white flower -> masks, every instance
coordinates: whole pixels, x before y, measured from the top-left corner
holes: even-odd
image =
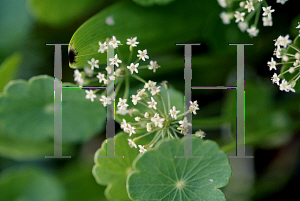
[[[295,72],[295,68],[294,67],[290,67],[288,71],[291,75],[292,74]]]
[[[191,101],[190,100],[190,105],[189,110],[191,110],[192,111],[195,116],[196,114],[196,110],[200,110],[199,109],[198,105],[199,106],[197,103],[197,100],[193,102]]]
[[[290,91],[295,92],[295,90],[290,86],[292,85],[288,85],[289,92]]]
[[[77,82],[78,85],[81,86],[83,85],[84,81],[84,79],[83,78],[79,78]]]
[[[139,151],[140,153],[144,153],[148,150],[143,147],[145,146],[139,145],[138,145],[140,149]]]
[[[79,81],[81,79],[82,75],[77,68],[74,72],[74,76],[73,74],[74,77],[74,81]]]
[[[92,77],[93,75],[93,70],[90,70],[92,69],[88,67],[84,67],[84,70],[86,74],[88,77]]]
[[[137,91],[137,94],[140,98],[142,96],[145,91],[144,87],[143,89]]]
[[[151,118],[151,121],[154,123],[155,127],[159,127],[162,128],[163,126],[163,124],[161,123],[163,123],[165,119],[164,118],[160,118],[159,114],[155,113],[157,114],[153,115],[155,116]]]
[[[275,82],[278,86],[279,85],[280,77],[279,79],[276,73],[274,73],[273,78],[272,76],[271,80],[274,85]]]
[[[137,37],[133,37],[135,38],[127,39],[128,42],[125,44],[130,45],[130,48],[138,46],[136,45],[140,43],[136,41],[137,39]]]
[[[147,132],[151,132],[153,129],[153,125],[152,127],[151,123],[147,123],[146,127],[147,131]]]
[[[91,99],[92,103],[94,100],[95,97],[96,99],[96,96],[91,89],[90,91],[86,90],[84,91],[88,94],[86,94],[86,99]]]
[[[228,6],[227,5],[226,0],[218,0],[219,5],[224,8]]]
[[[153,96],[160,92],[160,86],[156,87],[157,86],[154,86],[151,91],[152,96]]]
[[[101,97],[103,98],[99,99],[102,103],[104,107],[107,105],[111,104],[111,98],[107,98],[106,96],[102,95]]]
[[[280,90],[283,91],[283,90],[287,92],[289,92],[290,88],[290,86],[289,86],[287,81],[284,79],[283,79],[280,85],[278,86],[280,86]]]
[[[251,37],[253,37],[257,36],[257,35],[259,31],[256,27],[253,26],[253,28],[252,26],[249,30],[248,28],[247,31]]]
[[[271,61],[268,61],[267,63],[270,69],[269,68],[270,72],[272,69],[277,70],[276,65],[276,60],[275,62],[272,56]]]
[[[276,46],[278,47],[274,50],[274,56],[275,54],[277,58],[280,58],[281,53],[281,49],[280,46]]]
[[[272,18],[266,17],[264,17],[262,18],[263,22],[263,26],[272,26],[273,25]]]
[[[243,33],[247,28],[248,30],[248,23],[246,22],[240,22],[239,21],[238,26]]]
[[[117,65],[115,66],[119,67],[119,64],[117,63],[122,63],[121,59],[120,61],[119,59],[117,55],[117,53],[114,58],[110,58],[109,61],[111,61],[110,65]]]
[[[285,2],[289,1],[287,0],[277,0],[277,3],[281,3],[282,5],[286,3]]]
[[[262,15],[264,16],[268,16],[270,18],[271,17],[271,13],[275,11],[274,9],[272,10],[271,11],[271,6],[267,6],[269,7],[262,7],[262,8],[264,12]]]
[[[281,42],[283,38],[281,35],[275,40],[274,39],[275,43],[274,46],[275,46],[279,47],[277,46],[281,45],[282,42]]]
[[[128,99],[125,99],[119,98],[119,101],[117,107],[123,107],[127,108],[128,106],[127,102],[126,104],[127,100]]]
[[[288,45],[292,43],[292,40],[289,40],[289,35],[287,34],[286,36],[281,38],[280,45],[281,45],[285,48],[287,48],[287,44]]]
[[[263,0],[258,0],[260,2]]]
[[[133,95],[131,96],[133,104],[136,105],[138,100],[141,100],[141,97],[137,95]]]
[[[106,49],[107,51],[108,47],[107,42],[105,42],[102,44],[99,40],[99,48],[98,52],[104,53]]]
[[[224,12],[220,13],[220,17],[222,20],[224,24],[230,24],[231,15],[230,15],[223,11]]]
[[[137,117],[139,116],[135,117],[135,121],[139,122],[141,119],[141,117]]]
[[[89,60],[88,62],[91,66],[91,70],[94,70],[94,66],[96,68],[99,68],[99,65],[96,64],[100,61],[99,60],[95,60],[93,57],[90,62]]]
[[[240,21],[244,21],[244,17],[245,13],[243,12],[241,13],[237,11],[235,13],[237,14],[234,14],[234,16],[236,19],[235,23],[236,21],[236,23]]]
[[[298,28],[299,30],[300,26],[300,22],[298,22],[298,26],[295,28]]]
[[[282,60],[286,62],[290,59],[289,58],[287,55],[283,55]]]
[[[111,67],[106,67],[105,69],[107,72],[107,74],[111,74],[112,70]]]
[[[114,75],[110,75],[112,76],[109,76],[110,81],[111,80],[115,80],[115,76]]]
[[[137,145],[132,141],[134,140],[128,139],[128,143],[131,148],[133,147],[137,148]]]
[[[129,136],[133,135],[131,134],[136,134],[135,130],[136,128],[135,127],[130,125],[129,123],[128,126],[127,124]]]
[[[139,55],[138,53],[137,57],[138,57],[144,61],[146,60],[144,59],[149,59],[149,56],[147,54],[147,50],[146,49],[142,51],[140,50],[138,50]]]
[[[172,118],[177,119],[177,115],[180,111],[181,110],[176,111],[176,107],[174,106],[173,105],[172,109],[169,110],[169,114],[170,114]]]
[[[250,2],[248,1],[246,1],[247,4],[244,8],[248,9],[248,12],[251,12],[252,9],[254,12],[253,2],[250,0]]]
[[[127,123],[125,119],[123,119],[120,126],[122,128],[120,129],[124,129],[123,130],[127,128]],[[124,132],[125,132],[125,131],[124,130]]]
[[[147,84],[146,82],[144,88],[147,88],[149,92],[151,89],[152,91],[152,89],[156,84],[156,82],[154,82],[150,80],[149,80]]]
[[[139,63],[133,64],[135,63],[131,63],[129,67],[128,65],[127,67],[130,71],[132,75],[134,71],[137,73],[138,73],[137,67],[139,66]]]
[[[129,110],[127,110],[127,107],[119,107],[117,111],[116,112],[116,113],[121,115],[125,115],[129,113]]]
[[[154,97],[151,97],[151,102],[147,102],[148,104],[148,108],[152,108],[156,110],[157,108],[156,109],[157,102],[154,102],[156,101],[152,98]]]
[[[109,45],[112,45],[114,49],[115,48],[119,46],[117,45],[120,44],[120,41],[117,40],[115,36],[113,36],[111,42],[110,40]]]
[[[206,134],[201,130],[197,131],[196,130],[195,136],[197,137],[201,137],[201,139],[205,137]]]
[[[103,83],[101,82],[107,80],[105,79],[105,75],[100,73],[100,71],[96,77],[99,79],[99,83]]]
[[[150,65],[148,65],[148,69],[151,70],[153,70],[154,74],[156,72],[156,68],[157,69],[160,67],[157,63],[157,61],[150,61]]]
[[[147,111],[144,115],[145,118],[149,118],[150,116],[150,115]]]
[[[181,121],[179,121],[180,127],[177,129],[182,130],[180,131],[185,133],[188,132],[187,126],[188,128],[188,126],[192,126],[192,125],[190,122],[189,124],[186,117],[183,117],[185,118]]]

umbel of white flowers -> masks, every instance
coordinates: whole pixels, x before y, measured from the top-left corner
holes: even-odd
[[[130,113],[130,115],[135,115],[135,122],[128,122],[123,118],[121,125],[122,130],[130,135],[136,134],[136,130],[141,130],[146,133],[132,139],[128,139],[129,146],[137,148],[136,141],[139,139],[155,133],[153,139],[146,145],[138,145],[140,149],[140,152],[145,152],[149,148],[153,147],[159,139],[175,138],[179,138],[178,135],[186,135],[191,125],[184,116],[188,113],[193,113],[194,115],[198,114],[195,112],[200,109],[197,101],[191,102],[188,111],[180,113],[180,110],[177,110],[175,105],[171,105],[171,101],[168,89],[167,83],[165,80],[160,86],[156,86],[156,82],[149,80],[144,86],[144,88],[137,90],[137,94],[131,96],[131,98],[133,105],[139,104],[143,106],[149,110],[147,112],[143,113],[133,108],[127,110],[128,105],[124,99],[119,99],[118,110],[125,111],[135,111]],[[164,100],[162,93],[160,89],[161,86],[164,86],[166,94],[167,94],[168,100]],[[205,135],[203,131],[200,133],[198,132],[195,136],[203,138]],[[159,105],[164,106],[160,109]],[[157,104],[160,100],[161,104]],[[128,113],[124,113],[124,115]]]
[[[111,74],[114,69],[108,66],[99,67],[99,60],[92,58],[87,63],[87,65],[81,73],[77,68],[74,72],[74,81],[80,86],[87,86],[91,83],[96,81],[94,77],[96,74],[96,77],[99,82],[99,86],[107,86],[107,79],[112,80],[116,80],[116,89],[121,87],[123,81],[129,76],[136,78],[134,79],[143,80],[137,75],[140,70],[147,68],[155,73],[158,68],[160,68],[156,61],[150,60],[150,63],[141,65],[139,62],[143,61],[144,62],[149,58],[148,54],[147,49],[143,50],[138,50],[136,55],[137,59],[136,58],[134,62],[130,62],[134,53],[134,49],[139,43],[137,41],[137,37],[132,37],[128,39],[126,43],[129,47],[130,55],[128,59],[129,63],[127,65],[120,59],[120,55],[118,47],[122,43],[113,35],[111,39],[107,39],[103,43],[99,41],[99,48],[98,53],[105,53],[107,50],[109,45],[118,50],[118,54],[115,54],[113,58],[109,58],[110,65],[116,66],[117,68],[113,75],[107,78],[107,74]],[[86,90],[86,98],[91,100],[92,102],[96,99],[100,100],[104,107],[112,103],[113,95],[111,95],[108,97],[105,96],[105,90],[103,90],[102,94],[95,94],[100,90],[98,89],[94,90]]]
[[[268,6],[267,0],[251,0],[247,1],[237,0],[217,0],[220,6],[227,10],[220,13],[220,17],[224,24],[230,24],[231,20],[235,17],[235,23],[237,23],[240,30],[243,32],[247,31],[250,37],[254,37],[258,35],[259,31],[257,28],[260,16],[261,11],[263,11],[262,16],[263,26],[272,26],[273,24],[272,18],[272,14],[275,10],[271,8],[273,6]],[[289,0],[277,0],[277,3],[285,4]],[[239,1],[239,4],[235,3]]]
[[[277,66],[280,65],[284,66],[289,64],[289,68],[278,75],[274,73],[271,79],[272,83],[278,85],[280,90],[282,91],[289,92],[295,92],[294,88],[296,84],[296,83],[300,78],[300,47],[295,46],[295,44],[292,44],[292,40],[289,39],[289,35],[285,35],[287,36],[279,36],[275,41],[274,39],[275,42],[274,47],[275,45],[274,55],[276,58],[281,59],[281,62],[276,62],[273,57],[271,57],[271,61],[268,61],[267,64],[269,68],[270,72],[272,70],[277,70]],[[281,81],[281,79],[286,73],[292,74],[292,78],[288,82],[284,77]],[[295,53],[286,52],[289,47],[295,50]],[[299,24],[296,28],[300,28]]]

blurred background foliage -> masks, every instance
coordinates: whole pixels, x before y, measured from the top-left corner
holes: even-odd
[[[54,200],[58,201],[69,200],[106,200],[103,186],[97,184],[91,173],[94,154],[105,138],[105,119],[99,117],[103,112],[101,104],[94,103],[99,110],[89,115],[93,108],[87,105],[85,111],[77,111],[78,118],[72,117],[72,108],[79,108],[92,103],[84,100],[84,92],[66,89],[65,96],[71,103],[64,106],[66,113],[62,118],[70,128],[78,126],[80,132],[64,141],[63,155],[72,155],[72,159],[45,159],[44,155],[53,155],[53,137],[50,130],[40,128],[40,133],[36,130],[32,134],[25,125],[35,126],[34,122],[28,118],[28,106],[37,105],[37,101],[26,99],[16,86],[25,87],[32,82],[26,82],[34,76],[45,75],[51,80],[54,62],[53,46],[46,46],[45,43],[68,43],[75,32],[82,24],[95,14],[112,10],[116,16],[123,10],[119,4],[127,3],[126,12],[134,12],[137,8],[142,16],[153,17],[152,23],[161,24],[168,22],[170,27],[177,27],[168,32],[163,32],[158,29],[151,32],[152,36],[142,30],[130,33],[132,37],[138,36],[139,49],[147,48],[151,60],[157,60],[160,67],[154,75],[147,70],[139,71],[141,77],[159,82],[166,80],[177,90],[184,91],[183,67],[184,63],[184,50],[182,46],[176,46],[175,43],[201,43],[201,46],[193,46],[193,86],[234,86],[236,82],[236,48],[227,43],[254,43],[245,47],[245,113],[245,122],[247,152],[256,158],[243,162],[231,161],[233,165],[240,166],[224,191],[228,200],[289,200],[297,194],[296,188],[300,173],[299,152],[300,134],[300,93],[288,93],[279,91],[278,87],[272,84],[270,79],[272,75],[266,63],[273,56],[274,40],[280,35],[290,34],[290,38],[295,38],[298,33],[295,28],[300,17],[296,1],[289,1],[284,5],[272,4],[273,12],[273,27],[257,27],[261,30],[257,37],[251,39],[247,33],[241,33],[234,22],[225,26],[219,17],[222,10],[217,1],[197,0],[132,0],[64,0],[2,0],[0,4],[0,87],[0,157],[0,201],[27,200],[33,201]],[[234,90],[192,90],[192,99],[197,100],[201,109],[193,119],[193,131],[201,129],[207,133],[206,138],[217,141],[223,150],[232,155],[235,147],[236,94]],[[63,82],[73,82],[73,71],[68,64],[67,46],[63,46]],[[39,95],[52,98],[51,84],[45,84],[45,88],[36,91],[36,97]],[[34,115],[47,119],[45,111],[36,108]],[[134,21],[124,18],[122,27],[131,27]],[[48,121],[42,124],[51,127],[54,122]],[[88,124],[92,119],[97,119],[98,124]],[[26,81],[10,82],[21,78]],[[149,36],[157,41],[145,40]],[[14,100],[9,94],[17,94]],[[39,104],[39,106],[47,109],[47,105]],[[32,141],[35,135],[40,140]],[[73,130],[67,130],[69,136]],[[43,120],[34,119],[38,122]]]

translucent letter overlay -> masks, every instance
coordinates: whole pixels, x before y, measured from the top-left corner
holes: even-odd
[[[244,49],[245,45],[254,45],[252,44],[228,44],[237,46],[237,86],[235,87],[229,86],[231,87],[221,86],[204,86],[198,87],[194,86],[194,87],[191,86],[192,72],[192,45],[201,45],[196,43],[197,44],[175,44],[178,45],[185,45],[184,54],[184,69],[185,91],[185,111],[187,111],[189,107],[189,104],[191,100],[191,93],[192,95],[191,89],[236,89],[237,97],[236,130],[236,156],[228,156],[231,158],[253,158],[253,156],[246,156],[245,153],[245,75],[244,77],[245,67],[244,63],[245,59],[245,53]],[[197,158],[201,156],[192,156],[192,145],[191,130],[189,130],[188,134],[184,136],[184,156],[176,156],[176,158]],[[188,122],[192,122],[192,115],[193,114],[189,113],[186,115]]]
[[[45,156],[45,158],[71,158],[71,156],[63,156],[62,153],[62,114],[61,116],[62,108],[61,106],[62,102],[62,45],[67,45],[69,44],[45,44],[48,45],[54,45],[54,155],[52,156]]]
[[[191,90],[192,70],[192,46],[195,45],[200,45],[200,43],[191,44],[187,43],[179,43],[175,45],[184,45],[184,70],[185,90],[184,94],[185,98],[185,104],[184,109],[185,107],[185,112],[189,109],[189,105],[191,100],[191,94],[192,94]],[[184,156],[174,156],[177,158],[200,158],[200,156],[193,156],[192,153],[192,129],[189,129],[187,134],[184,137]],[[189,113],[184,116],[186,117],[188,122],[192,123],[192,113]]]
[[[107,93],[107,97],[110,97],[113,101],[114,99],[113,104],[108,104],[107,107],[106,136],[107,139],[110,138],[115,138],[115,119],[114,115],[115,107],[115,91],[114,80],[107,79],[107,87],[106,89]],[[97,156],[100,158],[124,158],[124,156],[115,156],[115,145],[114,141],[116,140],[106,140],[107,146],[106,145],[107,151],[107,156]],[[111,68],[112,69],[114,69],[114,65],[111,65],[109,59],[114,57],[114,48],[110,45],[108,46],[107,55],[107,66]],[[107,75],[107,78],[114,75],[114,71],[110,71],[112,72]]]
[[[71,158],[71,156],[63,156],[62,153],[62,88],[69,89],[73,88],[82,89],[106,89],[107,98],[108,96],[113,100],[115,99],[114,88],[114,80],[107,79],[107,87],[94,86],[72,87],[62,87],[62,45],[68,45],[70,44],[45,44],[48,45],[54,45],[54,53],[55,51],[54,58],[54,156],[45,156],[45,158]],[[107,107],[107,112],[106,114],[107,118],[106,131],[106,135],[107,139],[115,137],[115,116],[114,118],[115,105],[110,103]],[[125,158],[122,156],[115,156],[115,146],[114,141],[107,141],[107,156],[100,156],[107,158]],[[114,58],[114,50],[112,46],[109,46],[107,53],[107,65],[113,69],[114,69],[114,65],[110,65],[109,58]],[[112,71],[107,77],[113,76],[115,71]]]
[[[245,45],[254,45],[252,44],[237,44],[233,43],[228,45],[236,45],[237,47],[237,89],[236,87],[237,93],[237,101],[236,128],[236,156],[228,156],[231,158],[253,158],[253,156],[245,156],[245,74],[244,76],[245,70]]]

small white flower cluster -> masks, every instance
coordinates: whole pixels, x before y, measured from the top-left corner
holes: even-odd
[[[268,61],[267,64],[269,68],[270,72],[272,69],[277,70],[277,65],[289,65],[290,67],[285,71],[278,75],[274,73],[271,79],[272,83],[276,83],[281,91],[290,92],[296,92],[293,88],[300,77],[300,52],[299,47],[296,47],[289,38],[289,35],[284,36],[280,36],[275,40],[275,44],[274,44],[276,47],[274,51],[274,56],[277,56],[275,57],[282,60],[282,62],[281,63],[277,63],[274,59],[275,58],[271,57],[271,61]],[[282,79],[280,84],[280,79],[285,73],[295,74],[291,80],[287,81],[286,79]],[[288,46],[289,47],[293,49],[295,53],[287,52],[287,51]]]
[[[220,19],[221,18],[224,24],[230,24],[230,22],[233,18],[234,17],[235,18],[235,22],[238,23],[238,27],[242,32],[247,31],[250,37],[254,37],[258,35],[259,31],[257,28],[257,26],[261,9],[264,11],[262,15],[263,26],[272,26],[273,24],[272,18],[271,14],[276,10],[270,8],[272,7],[268,5],[266,0],[251,0],[245,1],[241,0],[238,2],[240,2],[236,8],[232,8],[238,4],[235,4],[236,0],[218,0],[219,5],[224,8],[228,10],[227,12],[223,11],[220,15]],[[254,22],[249,29],[249,24],[255,13],[256,13],[255,17]],[[277,3],[279,3],[283,4],[288,0],[277,0]],[[233,12],[231,11],[234,10]]]
[[[93,78],[94,74],[101,85],[101,82],[104,87],[107,85],[107,79],[112,80],[122,79],[123,80],[118,80],[117,85],[127,77],[134,74],[136,79],[142,79],[137,76],[139,66],[139,69],[147,68],[155,73],[159,66],[156,61],[150,61],[150,64],[141,66],[138,62],[141,60],[146,61],[149,57],[146,49],[144,50],[137,50],[137,60],[129,65],[125,65],[119,58],[118,54],[115,54],[113,58],[109,58],[110,66],[111,64],[119,68],[114,72],[114,68],[108,66],[103,70],[99,72],[99,71],[95,69],[99,69],[99,61],[94,58],[87,62],[89,65],[89,67],[84,67],[84,71],[80,72],[77,68],[74,72],[74,81],[80,86],[87,85],[96,80]],[[103,43],[99,41],[99,48],[98,53],[104,53],[108,50],[108,46],[111,45],[115,49],[117,49],[121,43],[114,35],[111,39],[107,39]],[[133,48],[136,47],[139,42],[137,42],[137,37],[129,38],[125,44],[129,45],[130,55],[129,61],[131,59],[131,55],[133,52]],[[113,95],[108,96],[111,98],[102,95],[100,100],[104,106],[111,104]],[[92,103],[96,97],[96,93],[91,90],[86,90],[86,98],[91,99]],[[124,114],[128,113],[127,107],[118,107],[117,113]],[[153,89],[153,95],[156,89],[158,93],[160,88]],[[107,78],[106,78],[108,74],[112,74],[112,71],[114,75],[111,75]]]
[[[142,113],[139,111],[136,112],[137,116],[134,118],[136,122],[133,123],[127,122],[124,118],[122,122],[121,127],[125,133],[129,133],[129,136],[136,134],[135,130],[140,129],[146,129],[146,134],[137,137],[132,140],[128,139],[130,147],[134,147],[137,148],[135,141],[156,131],[156,134],[152,141],[147,145],[143,146],[139,145],[140,149],[140,152],[145,152],[146,148],[151,147],[156,143],[158,139],[163,138],[167,134],[169,138],[178,138],[177,134],[185,134],[188,132],[188,128],[192,124],[188,122],[186,117],[182,120],[178,120],[176,119],[181,118],[188,113],[198,114],[196,112],[199,108],[197,101],[190,102],[189,110],[178,115],[181,111],[176,109],[176,106],[170,106],[170,97],[168,91],[168,87],[165,81],[162,84],[167,91],[168,99],[168,105],[166,106],[160,90],[160,86],[156,86],[156,82],[150,80],[144,84],[144,88],[138,90],[136,95],[132,95],[131,98],[134,105],[140,104],[144,106],[149,109],[151,109],[144,113]],[[162,100],[161,101],[163,108],[159,108],[158,100]],[[119,103],[123,100],[120,100],[118,105],[128,105],[125,103]],[[140,127],[135,127],[136,124]],[[195,136],[202,137],[197,135]]]

